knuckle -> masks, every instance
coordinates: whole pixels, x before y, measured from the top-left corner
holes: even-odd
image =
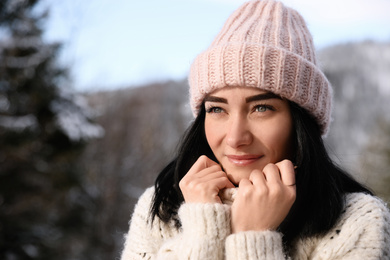
[[[242,197],[245,199],[247,199],[251,197],[252,195],[252,194],[249,189],[244,189],[242,192]]]
[[[260,172],[262,171],[255,169],[257,170],[254,170],[250,173],[249,180],[253,181],[253,179],[257,178],[264,173]]]
[[[211,166],[218,165],[217,163],[209,158],[205,155],[201,155],[198,159],[196,163],[196,164],[201,165],[205,168],[207,168]]]
[[[209,167],[210,169],[211,170],[217,172],[221,172],[221,168],[220,165],[217,164]]]
[[[180,180],[179,185],[180,188],[184,188],[188,186],[188,180],[183,178],[184,179]]]
[[[239,191],[240,195],[245,199],[247,199],[251,197],[252,195],[252,190],[251,188],[247,186],[243,187],[242,184],[243,183],[245,182],[243,181],[241,181],[240,184],[241,185]]]
[[[196,190],[198,186],[198,182],[193,180],[193,181],[187,183],[186,187],[191,190]]]
[[[276,165],[280,168],[289,169],[289,168],[293,169],[294,165],[293,164],[291,161],[292,160],[285,159],[283,160],[282,161],[277,163]]]
[[[205,155],[201,155],[198,160],[201,161],[207,161],[208,157]]]
[[[251,174],[252,176],[253,174],[253,176],[262,174],[262,172],[260,170],[256,169],[252,171]]]
[[[207,156],[203,155],[201,155],[196,162],[196,164],[201,165],[206,164],[208,160]]]
[[[273,171],[278,169],[278,168],[275,164],[271,163],[269,163],[264,167],[263,171]]]
[[[287,165],[291,164],[292,166],[292,162],[290,160],[286,159],[285,159],[280,162],[278,163],[282,165]]]

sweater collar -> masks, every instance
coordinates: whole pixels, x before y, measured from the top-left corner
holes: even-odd
[[[234,201],[238,190],[238,188],[226,188],[228,189],[224,189],[219,192],[219,195],[221,199],[223,204],[231,205]]]

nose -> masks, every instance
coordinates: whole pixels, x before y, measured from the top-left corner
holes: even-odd
[[[252,134],[250,130],[249,123],[246,118],[245,116],[237,115],[238,116],[233,116],[230,118],[226,136],[226,140],[227,144],[228,145],[233,148],[238,148],[242,146],[248,145],[252,142],[253,138]]]

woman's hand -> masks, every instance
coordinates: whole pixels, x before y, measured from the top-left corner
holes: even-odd
[[[256,170],[253,171],[248,179],[244,179],[240,181],[237,195],[232,207],[232,233],[252,230],[256,231],[269,230],[276,230],[285,218],[290,210],[296,198],[295,173],[293,164],[289,160],[285,160],[275,164],[269,164],[264,167],[263,172]]]
[[[179,186],[182,192],[185,202],[200,203],[222,203],[220,198],[218,195],[219,191],[225,188],[233,188],[234,186],[227,177],[226,173],[222,170],[221,166],[207,157],[203,155],[198,159],[188,172],[182,179],[179,183]]]

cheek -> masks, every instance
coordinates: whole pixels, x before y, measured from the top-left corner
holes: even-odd
[[[278,121],[278,123],[271,125],[261,138],[263,142],[268,148],[272,153],[275,158],[273,160],[279,161],[285,159],[291,159],[293,156],[292,152],[293,150],[293,131],[292,124],[291,120],[285,120],[281,121]]]
[[[206,139],[210,147],[214,154],[215,154],[215,150],[217,149],[218,145],[220,142],[219,140],[221,139],[222,133],[219,128],[218,125],[210,123],[209,120],[208,121],[206,117],[205,124],[205,131]]]

